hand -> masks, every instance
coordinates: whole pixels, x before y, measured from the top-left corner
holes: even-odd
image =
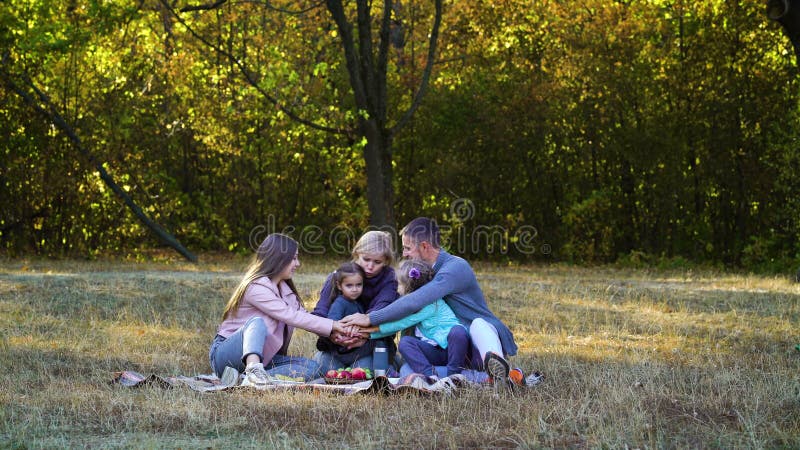
[[[355,325],[346,327],[346,334],[351,337],[361,338],[368,339],[370,338],[370,332],[365,329]]]
[[[348,345],[352,342],[353,338],[343,334],[339,331],[333,330],[328,338],[337,345],[344,346]]]
[[[365,338],[352,338],[354,339],[351,343],[347,345],[347,348],[350,349],[363,346],[369,339]]]
[[[372,327],[363,328],[365,327],[360,328],[360,331],[363,333],[376,333],[380,331],[380,328],[377,326],[370,326]]]
[[[345,334],[336,331],[332,331],[330,338],[335,344],[348,348],[352,348],[357,347],[363,345],[366,340],[362,338],[358,337],[349,336]]]
[[[371,325],[369,316],[367,314],[357,313],[345,317],[340,321],[342,325],[346,326],[350,326],[354,325],[362,328],[367,327]]]
[[[345,335],[349,334],[348,331],[349,327],[345,326],[340,322],[342,321],[334,321],[332,326],[332,330],[331,335],[335,332],[339,334],[343,334]]]

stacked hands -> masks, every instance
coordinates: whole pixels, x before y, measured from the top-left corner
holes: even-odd
[[[378,327],[370,327],[370,320],[367,314],[356,313],[348,316],[340,320],[333,323],[333,329],[329,338],[337,344],[349,348],[359,347],[365,344],[369,338],[370,332],[374,332],[378,331]]]

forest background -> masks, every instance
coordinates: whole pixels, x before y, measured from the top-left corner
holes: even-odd
[[[708,263],[761,271],[789,271],[800,258],[800,165],[797,67],[790,42],[766,15],[764,2],[719,0],[443,1],[440,24],[436,24],[436,2],[392,1],[384,47],[374,49],[386,57],[384,129],[405,125],[387,140],[384,153],[387,215],[376,219],[368,200],[367,134],[361,126],[371,118],[354,97],[338,25],[331,17],[331,6],[342,2],[218,2],[214,5],[148,0],[5,0],[0,13],[3,88],[0,93],[0,250],[7,255],[88,256],[141,253],[164,247],[100,177],[105,171],[145,213],[193,251],[249,252],[254,240],[274,230],[307,237],[307,251],[344,250],[369,224],[393,227],[421,214],[435,217],[445,226],[455,252],[472,258],[529,261]],[[40,89],[45,116],[11,86]],[[80,147],[50,120],[56,112],[80,139]],[[382,5],[368,5],[378,37]],[[429,75],[426,70],[432,34],[437,40]],[[354,20],[358,2],[345,2],[345,13]]]

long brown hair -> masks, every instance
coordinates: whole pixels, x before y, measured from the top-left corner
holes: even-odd
[[[229,315],[233,314],[237,311],[248,286],[255,280],[262,277],[270,278],[282,272],[293,259],[298,249],[298,245],[296,241],[286,235],[275,233],[267,236],[258,248],[245,273],[226,305],[223,314],[223,320],[227,319]],[[292,280],[288,279],[286,283],[297,297],[299,302],[300,298]]]

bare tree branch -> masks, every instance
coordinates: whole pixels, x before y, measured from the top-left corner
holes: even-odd
[[[273,7],[272,3],[269,1],[247,0],[243,0],[235,3],[255,3],[265,7],[270,10],[282,13],[293,15],[300,15],[304,14],[321,6],[325,3],[325,0],[320,0],[319,2],[315,3],[308,7],[295,10],[291,10],[274,6]]]
[[[388,56],[391,39],[390,35],[392,8],[392,0],[384,0],[384,11],[379,34],[379,46],[377,64],[378,77],[379,81],[377,88],[377,94],[379,99],[387,99],[387,78]],[[378,107],[378,114],[384,122],[387,115],[387,102],[379,102]],[[386,126],[383,122],[381,126]]]
[[[180,9],[180,12],[186,12],[208,10],[216,9],[228,1],[226,0],[218,0],[213,3],[201,5],[189,5],[184,7]]]
[[[197,262],[197,257],[183,246],[177,239],[150,218],[116,182],[103,166],[82,143],[73,129],[59,113],[46,94],[39,89],[27,76],[21,77],[24,85],[35,93],[36,97],[13,81],[11,75],[6,69],[7,58],[4,57],[0,75],[9,89],[21,97],[25,102],[57,127],[68,137],[75,147],[94,167],[99,173],[101,178],[110,189],[122,199],[125,204],[145,226],[154,232],[160,240],[174,249],[191,262]]]
[[[295,10],[291,10],[284,8],[274,6],[271,2],[267,1],[249,0],[244,0],[240,1],[230,2],[234,4],[251,3],[263,6],[270,10],[292,15],[302,15],[319,7],[324,4],[324,0],[321,0],[308,7]],[[185,6],[179,10],[182,13],[187,12],[212,10],[218,8],[229,0],[216,0],[215,2],[207,4],[195,5],[189,5]]]
[[[373,68],[372,35],[372,31],[371,3],[367,0],[357,0],[357,7],[358,47],[360,54],[360,69],[367,93],[366,100],[369,106],[367,109],[370,114],[377,114],[377,82]],[[383,118],[378,118],[379,122]]]
[[[185,20],[170,6],[166,0],[161,0],[161,2],[191,34],[194,37],[213,50],[224,56],[238,68],[247,82],[261,94],[266,100],[275,105],[277,109],[281,111],[294,121],[318,130],[341,135],[350,135],[350,129],[328,127],[308,120],[301,117],[291,109],[287,107],[261,87],[253,77],[252,73],[245,67],[241,60],[234,55],[211,42],[206,39],[185,22]]]
[[[435,15],[434,22],[429,39],[429,46],[426,64],[421,82],[412,104],[398,122],[394,125],[390,131],[390,136],[393,136],[409,122],[414,113],[418,108],[427,89],[431,72],[434,64],[435,56],[442,16],[442,0],[435,0]]]
[[[367,94],[363,76],[360,69],[359,57],[355,49],[352,26],[347,21],[346,15],[341,1],[337,0],[327,0],[327,7],[337,27],[343,47],[347,69],[350,76],[351,86],[353,89],[356,106],[359,108],[366,108],[367,104]]]

